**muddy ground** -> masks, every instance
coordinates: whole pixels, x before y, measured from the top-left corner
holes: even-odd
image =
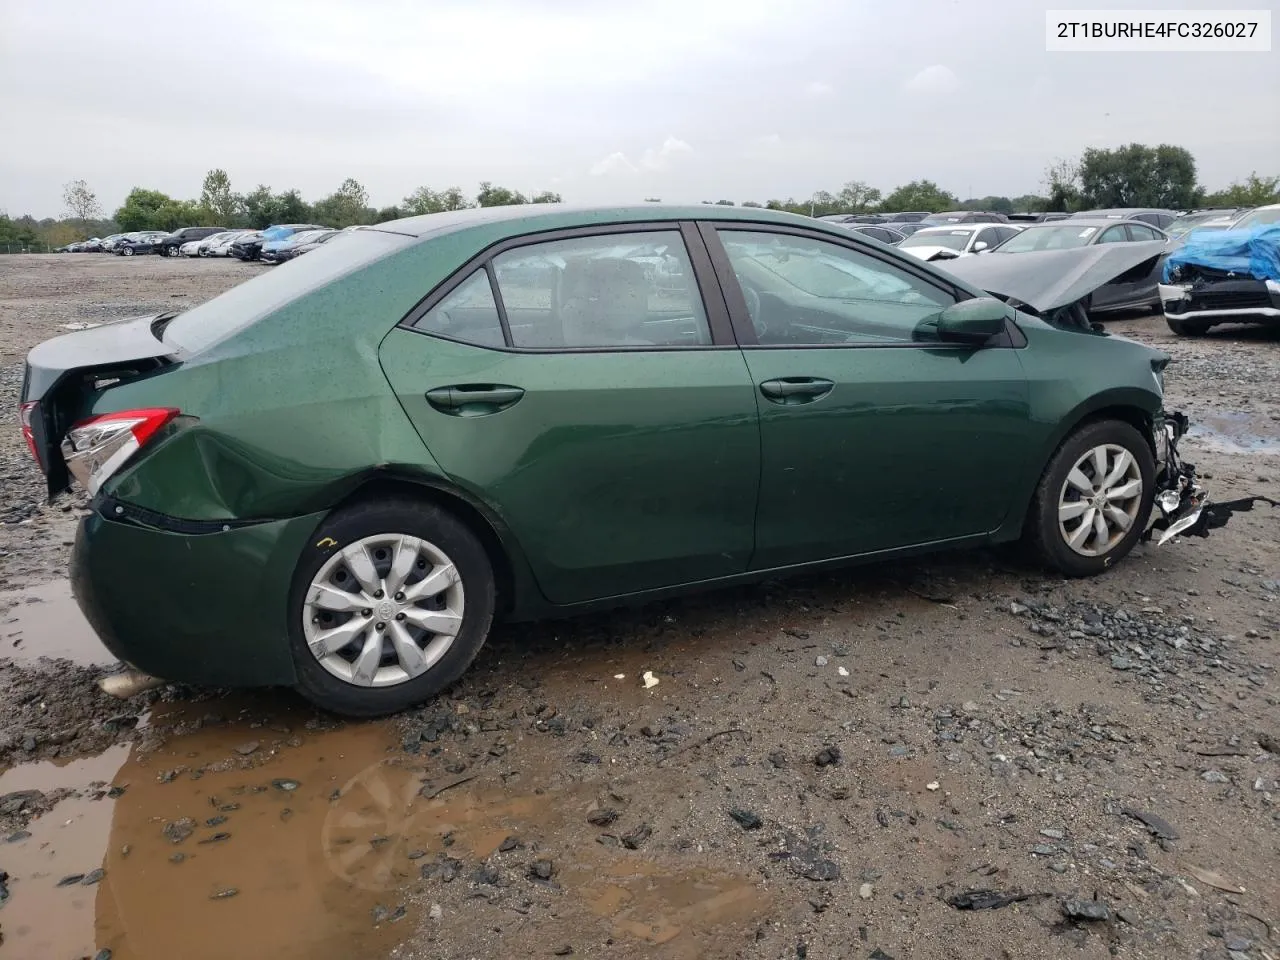
[[[79,617],[62,580],[78,502],[46,507],[16,430],[0,433],[0,657],[0,838],[0,958],[374,958],[557,956],[706,958],[1280,958],[1280,625],[1277,514],[1262,507],[1207,539],[1140,548],[1108,576],[1082,583],[1048,578],[1001,553],[962,555],[793,580],[567,622],[501,628],[451,696],[397,720],[356,724],[321,716],[284,690],[236,694],[173,687],[122,703],[94,692],[110,660]],[[1117,318],[1110,328],[1169,350],[1168,398],[1200,424],[1185,446],[1220,500],[1256,492],[1280,498],[1280,351],[1274,333],[1235,329],[1177,342],[1158,317]],[[23,352],[64,326],[194,304],[264,268],[232,262],[77,256],[0,258],[0,403],[13,407]]]

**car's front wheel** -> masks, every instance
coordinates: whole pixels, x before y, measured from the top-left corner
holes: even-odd
[[[134,251],[132,247],[125,247],[122,252],[122,255],[127,256],[134,256]]]
[[[1105,571],[1130,551],[1146,528],[1152,509],[1156,468],[1151,447],[1141,433],[1127,422],[1107,420],[1087,424],[1068,437],[1051,459],[1036,490],[1027,523],[1027,538],[1042,561],[1070,577],[1089,576]]]
[[[1185,337],[1202,336],[1206,334],[1210,328],[1210,324],[1203,321],[1197,321],[1166,317],[1166,322],[1171,331],[1176,335]]]
[[[393,713],[429,699],[457,680],[470,664],[487,638],[495,606],[494,574],[483,545],[461,521],[439,507],[406,499],[358,504],[334,513],[317,530],[298,565],[289,604],[289,629],[300,692],[317,705],[341,714],[369,717]]]

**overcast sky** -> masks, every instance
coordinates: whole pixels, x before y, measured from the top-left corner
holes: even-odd
[[[63,182],[84,177],[110,213],[134,184],[193,198],[207,169],[223,167],[241,192],[263,182],[316,200],[351,175],[367,186],[374,206],[392,205],[418,185],[459,185],[472,196],[480,179],[529,192],[553,188],[570,201],[800,198],[855,178],[883,188],[928,177],[961,197],[1038,191],[1047,165],[1091,146],[1169,142],[1188,147],[1198,160],[1202,184],[1215,189],[1250,173],[1280,174],[1280,54],[1046,54],[1044,7],[1104,7],[1106,2],[978,0],[644,0],[271,0],[202,2],[134,0],[0,0],[0,211],[61,216]],[[1160,0],[1161,7],[1214,7],[1212,0]]]

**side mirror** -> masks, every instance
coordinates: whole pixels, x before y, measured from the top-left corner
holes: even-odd
[[[1009,314],[1009,307],[1003,302],[994,298],[975,298],[958,302],[942,311],[938,318],[937,331],[940,338],[944,340],[975,344],[980,344],[1003,331]]]
[[[985,251],[989,248],[989,244],[985,241],[978,241],[973,246],[973,252],[978,253]]]

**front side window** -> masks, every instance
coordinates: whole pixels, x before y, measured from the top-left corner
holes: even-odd
[[[812,237],[721,229],[719,235],[746,300],[749,316],[761,345],[858,344],[884,344],[928,339],[928,324],[956,300],[949,292],[902,268],[851,249]]]
[[[424,332],[483,346],[505,346],[499,315],[487,274],[484,269],[478,269],[415,322],[413,327]]]
[[[713,341],[681,233],[673,230],[610,234],[538,243],[502,252],[493,259],[493,269],[515,347],[551,349],[557,348],[668,347],[709,345]]]
[[[1128,238],[1124,226],[1114,226],[1105,229],[1097,241],[1100,244],[1110,243],[1127,242]]]

